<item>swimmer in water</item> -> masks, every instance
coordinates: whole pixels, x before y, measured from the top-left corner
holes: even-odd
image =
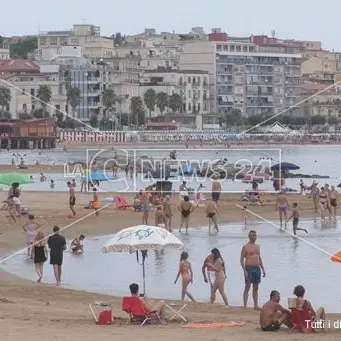
[[[288,203],[287,198],[284,191],[282,190],[279,194],[277,198],[276,205],[276,211],[280,210],[279,211],[280,227],[280,229],[282,229],[282,225],[283,217],[284,215],[285,226],[285,230],[287,227],[286,223],[287,217],[287,212],[289,208],[289,204]]]
[[[296,234],[296,232],[299,231],[303,231],[308,234],[308,232],[307,230],[302,228],[298,228],[299,222],[299,215],[298,205],[297,203],[293,203],[293,208],[292,215],[288,218],[287,222],[291,219],[293,219],[293,232],[295,236]]]

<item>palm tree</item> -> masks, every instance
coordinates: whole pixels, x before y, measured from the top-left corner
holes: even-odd
[[[182,108],[183,103],[180,95],[176,93],[173,93],[169,98],[169,104],[168,104],[171,109],[173,113],[179,112]]]
[[[151,112],[155,110],[154,109],[156,104],[156,93],[154,89],[150,88],[144,93],[144,102],[149,111],[149,117],[151,117]]]
[[[102,102],[105,109],[103,118],[106,120],[107,118],[107,111],[112,111],[113,107],[117,100],[117,97],[115,93],[112,89],[106,89],[103,91],[102,98]]]
[[[164,92],[158,92],[156,96],[156,103],[158,108],[159,108],[161,115],[162,115],[168,105],[168,99],[169,101],[168,95]]]
[[[50,87],[46,85],[40,85],[37,92],[37,96],[36,96],[39,100],[41,104],[44,114],[45,117],[49,116],[49,115],[46,109],[48,104],[50,103],[52,97],[52,93]]]
[[[142,97],[136,96],[131,98],[131,113],[133,121],[136,125],[144,124],[145,122],[145,114],[143,106],[143,102],[141,98]]]
[[[0,88],[0,98],[1,114],[3,115],[5,108],[8,107],[11,101],[11,92],[9,88],[1,87]]]
[[[70,104],[72,111],[72,117],[74,117],[74,114],[76,109],[80,102],[80,92],[79,88],[75,87],[68,87],[67,90],[67,100],[68,104]]]

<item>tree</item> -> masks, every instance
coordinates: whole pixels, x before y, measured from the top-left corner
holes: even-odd
[[[45,114],[44,109],[40,108],[39,109],[35,109],[32,114],[34,118],[44,118],[45,116]]]
[[[149,117],[151,117],[151,112],[154,111],[156,103],[156,93],[154,89],[150,88],[144,93],[144,102],[146,106],[149,111]]]
[[[26,59],[28,58],[28,54],[35,51],[38,47],[38,38],[36,37],[27,37],[29,38],[24,38],[16,43],[10,45],[10,58],[13,59]]]
[[[159,108],[161,115],[162,115],[168,105],[169,100],[168,95],[164,92],[158,92],[156,96],[156,103],[158,108]]]
[[[102,102],[105,109],[103,117],[105,119],[107,119],[107,114],[108,110],[110,113],[113,109],[114,104],[115,105],[117,97],[115,93],[112,89],[106,89],[103,91],[102,98]]]
[[[0,100],[1,112],[3,115],[5,108],[7,108],[8,107],[11,101],[11,92],[9,88],[1,87],[0,88]]]
[[[21,120],[27,120],[32,118],[32,115],[29,114],[25,112],[21,112],[19,113],[18,114],[18,119]]]
[[[36,96],[39,100],[41,104],[43,111],[43,115],[44,117],[48,117],[49,115],[46,108],[47,108],[47,106],[50,102],[52,97],[52,93],[50,87],[46,85],[40,85],[37,92],[37,96]]]
[[[145,114],[143,106],[143,102],[141,98],[142,97],[136,96],[131,98],[131,104],[130,108],[131,110],[132,120],[135,125],[138,125],[145,124]]]
[[[89,123],[92,127],[97,128],[98,126],[98,119],[97,115],[92,115],[89,120]]]
[[[173,113],[176,113],[182,110],[183,102],[182,104],[182,99],[180,95],[176,93],[174,93],[169,97],[169,101],[168,105],[171,109]]]
[[[72,117],[74,117],[74,114],[76,109],[80,102],[80,92],[79,88],[75,87],[68,87],[67,90],[67,103],[70,104],[70,105],[72,109]]]

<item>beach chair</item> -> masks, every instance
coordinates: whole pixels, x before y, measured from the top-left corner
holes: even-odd
[[[91,304],[89,304],[89,308],[93,316],[96,323],[96,324],[101,325],[109,325],[113,323],[112,305],[107,303],[101,302],[95,302]],[[100,309],[100,312],[96,311],[96,307]]]
[[[114,200],[114,202],[116,205],[118,209],[126,209],[131,206],[129,204],[128,206],[127,200],[122,196],[117,196]]]
[[[141,301],[140,297],[132,296],[123,297],[122,302],[122,310],[126,312],[129,316],[129,320],[128,320],[127,324],[134,323],[138,324],[142,326],[146,324],[157,323],[161,322],[159,317],[156,311],[149,311]]]
[[[306,333],[313,332],[312,324],[311,322],[313,319],[307,303],[307,301],[306,300],[301,308],[298,307],[298,300],[294,298],[289,298],[288,300],[289,306],[290,311],[291,309],[292,316],[292,320],[293,326],[292,330],[298,332],[302,332]]]

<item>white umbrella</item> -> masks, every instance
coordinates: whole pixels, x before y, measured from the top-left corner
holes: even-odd
[[[184,246],[182,242],[170,232],[163,228],[154,226],[142,225],[138,225],[121,230],[103,246],[102,251],[103,253],[116,252],[135,252],[142,251],[143,282],[144,294],[145,292],[145,259],[148,250],[161,250],[165,248],[171,248],[179,250],[183,250]]]

